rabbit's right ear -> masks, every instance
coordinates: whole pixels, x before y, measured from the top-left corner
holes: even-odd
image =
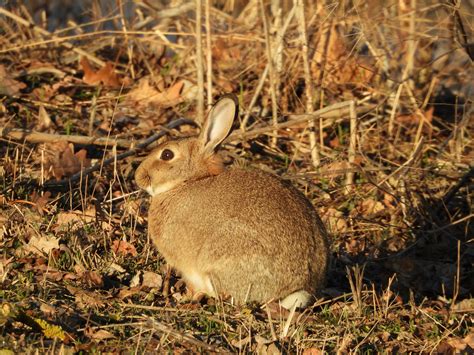
[[[203,142],[205,153],[213,153],[220,143],[227,137],[231,130],[233,122],[238,112],[237,98],[233,95],[226,95],[219,100],[211,109],[200,135],[200,140]]]

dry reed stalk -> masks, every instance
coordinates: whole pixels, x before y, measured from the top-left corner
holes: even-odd
[[[267,17],[265,13],[265,8],[263,0],[259,0],[263,25],[266,44],[266,48],[268,60],[270,79],[270,87],[272,103],[272,122],[275,127],[278,123],[278,110],[277,97],[276,80],[276,76],[272,54],[271,42],[270,38],[269,27]],[[275,128],[271,143],[272,147],[276,147],[277,143],[277,131]]]
[[[128,66],[130,70],[130,74],[133,80],[134,78],[135,80],[135,72],[133,64],[133,45],[132,45],[127,32],[127,26],[123,9],[123,4],[122,0],[119,0],[119,2],[120,20],[122,27],[124,37],[127,49],[128,62]]]
[[[132,323],[134,326],[141,325],[153,330],[167,335],[172,337],[178,341],[182,341],[191,344],[199,349],[204,349],[211,352],[216,353],[218,352],[218,349],[213,346],[195,338],[191,335],[178,331],[167,325],[163,323],[158,322],[154,319],[150,317],[145,317],[146,321],[137,323]],[[103,328],[104,326],[100,327]]]
[[[95,120],[97,108],[97,95],[100,93],[98,93],[92,97],[91,111],[89,117],[89,123],[88,132],[89,136],[92,136],[93,132],[93,125]]]
[[[240,128],[242,132],[245,132],[248,121],[250,117],[251,112],[258,98],[263,87],[269,71],[269,64],[268,62],[261,76],[258,84],[250,103],[246,113],[241,123]],[[277,45],[277,49],[278,51],[282,50],[283,46],[283,39],[290,24],[294,16],[295,12],[295,8],[294,6],[287,16],[283,25],[278,34],[279,41]]]
[[[306,112],[314,112],[313,99],[313,87],[308,56],[308,44],[306,28],[306,24],[304,4],[303,0],[294,0],[294,3],[297,9],[297,16],[300,34],[300,39],[304,68],[305,83],[306,103]],[[320,159],[319,148],[316,141],[316,134],[314,121],[309,121],[309,134],[311,154],[312,163],[314,167],[318,167],[320,164]]]
[[[410,11],[409,25],[408,34],[409,32],[408,49],[407,67],[408,77],[408,84],[411,90],[415,89],[414,88],[414,83],[413,76],[415,64],[415,53],[417,46],[417,41],[415,41],[416,29],[416,0],[410,0],[410,7],[411,13]]]
[[[270,309],[268,308],[270,307],[265,307],[266,313],[267,313],[268,323],[269,325],[272,338],[272,341],[277,341],[278,339],[276,335],[275,328],[274,330],[273,322]]]
[[[422,137],[421,137],[424,125],[426,124],[431,127],[431,123],[427,121],[426,117],[425,116],[418,105],[417,101],[414,94],[409,85],[408,82],[404,82],[404,86],[408,95],[408,97],[414,111],[415,115],[417,115],[419,119],[419,122],[417,130],[414,141],[415,145],[416,144],[420,141]]]
[[[453,310],[459,295],[460,285],[460,271],[461,251],[460,253],[461,247],[461,240],[458,239],[457,244],[457,255],[456,270],[456,274],[454,279],[453,294],[452,300],[451,303],[450,310]]]
[[[210,0],[205,0],[205,15],[206,37],[206,50],[207,70],[206,74],[207,82],[207,103],[209,107],[211,106],[213,101],[212,86],[212,37],[210,19]]]
[[[350,114],[350,139],[348,151],[348,159],[349,167],[353,167],[355,160],[356,153],[357,135],[357,114],[355,108],[355,104],[353,100],[349,104]],[[351,193],[354,181],[354,173],[351,171],[349,171],[346,176],[346,183],[345,190],[346,194]]]
[[[336,122],[339,122],[345,119],[349,114],[349,107],[350,101],[346,101],[337,103],[316,111],[310,114],[306,114],[290,115],[286,116],[288,121],[265,127],[253,129],[246,132],[239,132],[235,131],[225,140],[229,142],[238,139],[243,139],[257,136],[258,135],[263,134],[280,129],[291,127],[302,123],[306,123],[310,120],[314,120],[323,118],[326,120],[321,129],[328,127]],[[373,109],[372,105],[367,107],[356,110],[358,114],[361,114],[369,111]]]
[[[275,86],[277,89],[277,101],[281,98],[280,92],[281,82],[281,74],[283,70],[283,63],[284,61],[282,40],[283,36],[279,35],[282,27],[282,13],[281,0],[270,0],[270,8],[273,20],[273,22],[269,31],[271,35],[271,43],[272,47],[273,61],[275,69]]]
[[[364,273],[365,269],[365,264],[362,267],[357,264],[350,268],[346,266],[346,272],[353,298],[355,304],[359,315],[362,314],[363,306],[362,294],[363,282]]]
[[[112,139],[105,137],[80,136],[76,135],[66,135],[52,134],[22,129],[10,129],[6,127],[0,127],[0,137],[5,140],[11,140],[24,141],[32,143],[43,143],[63,141],[77,144],[86,145],[109,146],[115,145],[120,148],[130,148],[135,142],[125,139]]]
[[[396,92],[395,96],[391,105],[392,106],[389,118],[388,127],[388,135],[393,138],[393,134],[394,122],[395,118],[399,104],[401,93],[403,88],[403,84],[399,84]]]
[[[329,48],[330,45],[332,32],[334,31],[334,20],[331,16],[330,22],[325,26],[323,26],[319,35],[319,40],[322,44],[322,51],[316,51],[314,55],[313,60],[320,65],[320,74],[317,80],[316,86],[321,88],[319,96],[320,107],[321,109],[324,101],[324,93],[323,84],[326,72],[325,68],[326,66]],[[322,118],[320,118],[319,123],[319,142],[321,150],[324,146],[324,137],[322,127]]]
[[[261,76],[258,84],[257,87],[254,92],[253,96],[249,105],[247,109],[247,111],[241,123],[240,128],[242,132],[245,132],[248,121],[250,117],[251,112],[259,96],[264,85],[266,79],[268,75],[269,67],[269,66],[268,62]]]
[[[32,22],[24,19],[10,12],[4,8],[0,7],[0,13],[8,17],[22,25],[28,28],[30,28],[35,32],[41,35],[51,37],[53,42],[59,40],[57,37],[48,31],[36,25]],[[63,42],[62,44],[65,48],[69,49],[82,56],[86,57],[95,63],[103,67],[106,64],[103,61],[91,54],[83,50],[84,49],[74,47],[71,43],[67,42]]]
[[[280,335],[280,339],[285,339],[288,335],[290,328],[291,325],[293,321],[293,319],[295,315],[297,306],[295,301],[295,303],[292,307],[288,316],[286,320],[283,328]]]
[[[198,94],[197,97],[197,116],[196,120],[199,125],[202,125],[204,121],[204,86],[203,63],[202,36],[202,0],[196,0],[196,55],[197,77]]]

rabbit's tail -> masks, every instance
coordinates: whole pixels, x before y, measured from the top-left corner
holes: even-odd
[[[291,294],[286,297],[280,302],[281,306],[289,310],[290,310],[296,305],[297,308],[302,308],[306,307],[310,304],[313,299],[313,296],[309,293],[308,292],[303,290],[299,290]]]

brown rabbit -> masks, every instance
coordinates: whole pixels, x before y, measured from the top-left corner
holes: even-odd
[[[215,152],[231,130],[238,109],[235,99],[226,95],[214,105],[199,136],[168,141],[162,144],[147,157],[138,168],[135,176],[138,186],[151,194],[152,198],[149,213],[149,232],[152,240],[167,262],[181,273],[187,284],[196,292],[203,292],[212,296],[223,294],[231,296],[236,302],[281,300],[281,305],[289,310],[292,306],[305,307],[313,300],[313,296],[324,283],[328,260],[328,235],[320,219],[310,202],[293,186],[273,175],[257,170],[225,169],[221,159]]]

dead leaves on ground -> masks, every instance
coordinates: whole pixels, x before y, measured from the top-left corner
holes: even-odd
[[[87,150],[82,149],[74,153],[74,146],[72,143],[68,143],[64,141],[53,143],[45,143],[42,148],[45,154],[45,165],[44,163],[46,177],[50,177],[53,176],[57,181],[65,177],[69,177],[76,173],[80,172],[83,169],[90,167],[91,163],[87,156]]]
[[[30,239],[27,245],[24,246],[23,250],[27,253],[32,253],[42,255],[51,253],[53,249],[59,249],[59,238],[51,236],[44,235],[40,237],[34,236],[33,235]]]
[[[159,91],[150,83],[151,77],[145,77],[140,79],[137,86],[128,93],[127,98],[127,102],[138,109],[147,107],[156,108],[158,107],[165,108],[171,107],[176,105],[183,101],[181,94],[184,85],[184,81],[179,81],[162,91]]]
[[[0,326],[4,326],[8,323],[17,322],[21,323],[33,329],[34,331],[42,333],[46,338],[59,340],[66,343],[71,339],[70,335],[64,331],[62,327],[49,322],[44,319],[31,316],[27,311],[23,310],[20,306],[7,302],[2,302],[0,305]]]
[[[27,86],[23,83],[15,80],[13,76],[7,72],[5,66],[0,64],[0,95],[6,95],[11,96],[18,95],[23,88],[24,90]]]
[[[86,84],[93,85],[99,85],[101,84],[108,87],[116,88],[121,86],[121,82],[118,78],[115,72],[113,64],[114,63],[108,62],[100,69],[96,71],[94,70],[86,57],[82,57],[80,61],[81,66],[84,72],[83,80]]]
[[[117,254],[125,256],[129,255],[133,256],[137,256],[137,252],[135,247],[130,243],[123,240],[114,240],[112,246],[112,251]]]
[[[318,41],[313,59],[311,67],[313,78],[317,79],[323,77],[325,85],[333,90],[340,89],[341,85],[350,84],[359,87],[366,87],[375,76],[376,71],[372,64],[368,60],[354,55],[353,50],[348,48],[346,42],[339,33],[336,26],[332,25],[320,34],[321,40]]]

